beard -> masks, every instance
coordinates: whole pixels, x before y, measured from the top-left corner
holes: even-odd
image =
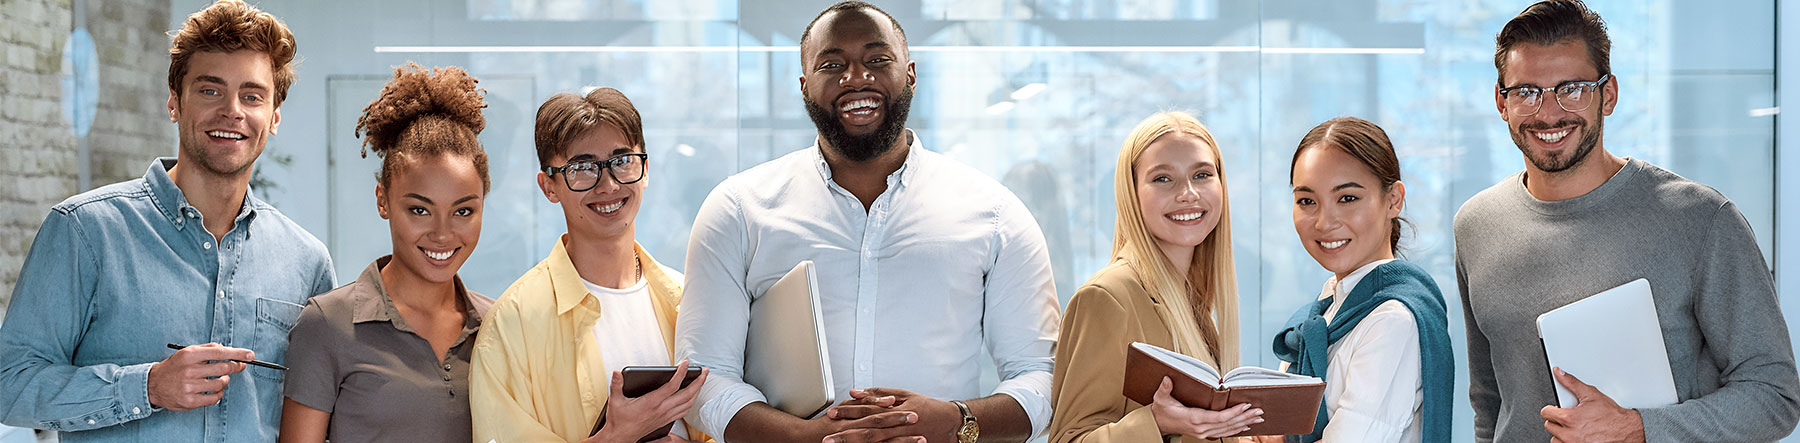
[[[883,104],[884,112],[882,121],[875,131],[862,135],[851,135],[838,117],[838,113],[824,107],[809,97],[802,95],[805,107],[821,136],[829,146],[850,161],[861,162],[875,158],[891,150],[900,136],[904,133],[905,125],[913,95],[911,88],[902,88],[898,96]]]
[[[1585,119],[1577,116],[1573,116],[1558,121],[1554,124],[1539,121],[1522,124],[1511,132],[1511,137],[1519,149],[1536,169],[1548,173],[1559,173],[1579,165],[1598,144],[1603,128],[1603,117],[1596,117],[1590,129]],[[1534,137],[1526,132],[1551,128],[1560,126],[1579,127],[1583,133],[1572,153],[1561,156],[1549,153],[1537,154],[1529,146],[1529,138]]]

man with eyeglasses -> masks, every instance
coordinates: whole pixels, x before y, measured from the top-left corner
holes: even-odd
[[[1789,434],[1800,420],[1800,383],[1772,277],[1749,225],[1732,202],[1713,189],[1637,159],[1616,157],[1602,145],[1603,119],[1614,111],[1620,85],[1609,64],[1610,43],[1602,19],[1578,0],[1537,2],[1507,23],[1497,37],[1495,103],[1526,161],[1525,170],[1472,197],[1455,217],[1456,266],[1467,331],[1471,391],[1476,441],[1733,441],[1773,441]],[[1534,319],[1545,312],[1641,277],[1650,281],[1679,400],[1672,406],[1625,409],[1579,378],[1604,374],[1570,374],[1549,368]],[[1556,407],[1556,384],[1568,388],[1579,400],[1577,407]]]
[[[491,307],[476,340],[470,382],[474,441],[527,442],[572,441],[599,442],[632,442],[674,421],[673,433],[661,441],[703,440],[703,436],[678,422],[706,380],[704,375],[685,388],[672,381],[648,395],[628,399],[621,394],[619,370],[627,366],[669,366],[676,310],[682,294],[681,274],[658,264],[634,239],[635,221],[648,181],[648,162],[640,114],[626,96],[613,88],[599,88],[584,96],[557,94],[542,104],[536,116],[535,143],[541,169],[536,181],[547,199],[561,206],[568,230],[555,244],[549,256],[520,277]]]
[[[1020,200],[995,180],[924,147],[918,136],[904,126],[917,79],[900,24],[873,4],[847,0],[824,9],[801,35],[801,100],[818,131],[816,144],[728,177],[703,202],[691,233],[686,268],[690,293],[678,321],[678,353],[712,369],[717,378],[704,388],[693,415],[701,428],[733,442],[1022,441],[1049,425],[1052,358],[1060,320],[1047,249],[1041,231]],[[751,304],[803,259],[814,262],[834,393],[843,402],[817,417],[797,417],[770,406],[761,390],[741,380],[747,359],[745,344]],[[1000,383],[992,389],[981,388],[983,350],[990,351]]]

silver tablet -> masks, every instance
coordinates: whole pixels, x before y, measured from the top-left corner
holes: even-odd
[[[833,384],[814,269],[812,261],[802,261],[763,294],[752,301],[750,308],[750,322],[746,337],[744,381],[759,389],[773,407],[800,418],[812,418],[834,403]]]

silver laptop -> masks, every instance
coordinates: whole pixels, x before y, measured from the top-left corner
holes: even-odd
[[[761,391],[771,406],[797,417],[812,418],[834,403],[833,385],[813,262],[802,261],[750,304],[750,321],[746,339],[744,380]]]
[[[1678,400],[1657,312],[1649,282],[1645,279],[1638,279],[1539,315],[1537,322],[1549,365],[1563,370],[1597,389],[1625,408],[1657,407],[1675,404]],[[1546,379],[1555,387],[1559,406],[1566,408],[1578,404],[1575,396],[1551,376]]]

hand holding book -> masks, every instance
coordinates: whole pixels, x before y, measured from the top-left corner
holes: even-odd
[[[1260,416],[1264,413],[1261,409],[1257,409],[1246,403],[1236,405],[1221,411],[1215,411],[1187,406],[1171,396],[1174,384],[1169,377],[1163,377],[1160,385],[1153,398],[1152,413],[1160,433],[1164,435],[1188,435],[1210,440],[1239,434],[1248,431],[1250,425],[1265,422]]]
[[[1252,422],[1242,431],[1227,436],[1305,434],[1311,432],[1324,395],[1324,382],[1318,378],[1253,367],[1240,367],[1222,375],[1210,365],[1197,359],[1146,343],[1133,343],[1127,355],[1124,395],[1140,404],[1155,405],[1159,394],[1166,395],[1184,405],[1209,411],[1231,412],[1235,407],[1263,410],[1262,422]]]

